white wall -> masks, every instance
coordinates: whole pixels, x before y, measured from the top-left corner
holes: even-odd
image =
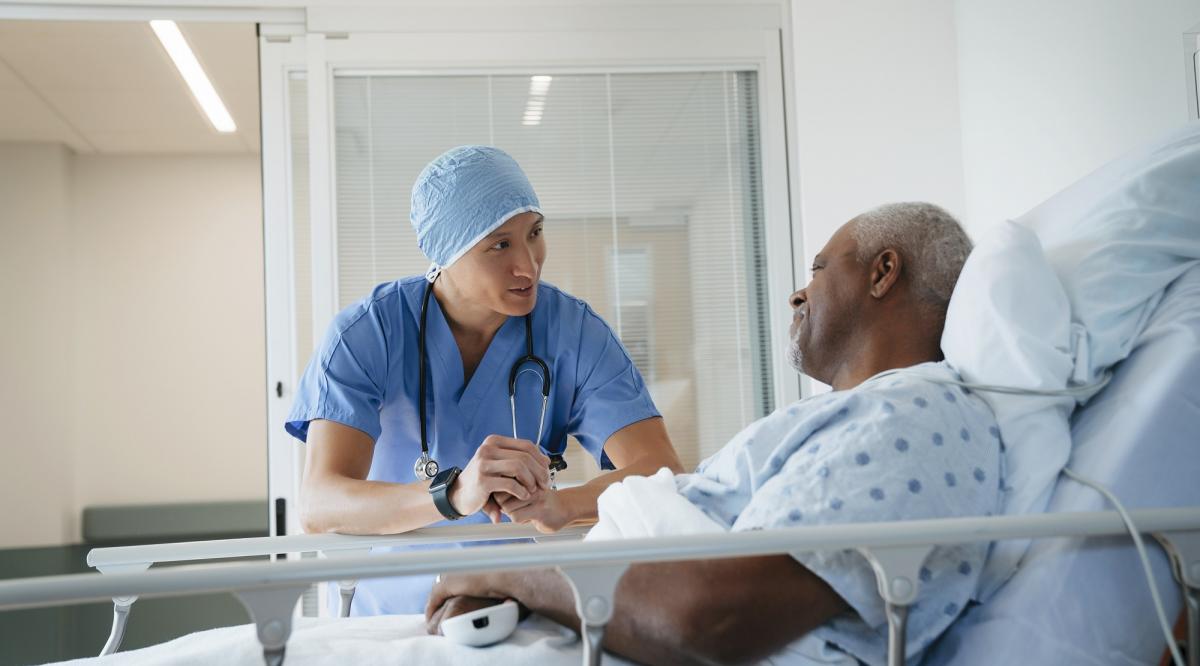
[[[1200,21],[1200,0],[1054,0],[1008,0],[1001,2],[959,0],[954,4],[957,16],[967,223],[974,230],[1022,213],[1114,157],[1187,120],[1182,34]]]
[[[964,211],[957,60],[953,5],[950,0],[859,0],[852,2],[831,2],[824,0],[794,0],[791,8],[796,110],[795,126],[789,129],[797,145],[805,268],[836,229],[858,213],[882,203],[904,200],[931,200],[957,215]]]
[[[258,156],[157,158],[80,156],[73,162],[73,237],[77,244],[77,280],[88,285],[79,304],[79,365],[76,377],[84,397],[78,406],[81,445],[75,455],[77,505],[252,498],[266,495],[266,430],[264,296],[260,169]]]
[[[69,151],[57,145],[0,143],[0,400],[3,439],[0,450],[0,547],[12,544],[50,544],[66,542],[77,529],[71,510],[74,503],[73,445],[69,414],[75,401],[72,393],[74,308],[70,290],[73,280],[64,270],[71,258],[69,210]]]
[[[803,257],[796,257],[798,286],[806,284],[813,258],[837,229],[860,212],[887,202],[921,200],[937,203],[958,217],[965,211],[964,201],[956,36],[952,0],[857,0],[853,2],[793,0],[791,4],[792,79],[794,107],[788,134],[795,143],[795,167],[799,176],[799,220],[793,220],[801,235]],[[803,376],[802,395],[828,390],[826,386]]]
[[[259,162],[257,157],[80,157],[55,146],[0,144],[0,277],[0,296],[4,325],[0,331],[1,417],[7,425],[0,476],[0,505],[22,509],[0,511],[0,547],[61,544],[80,539],[79,513],[88,505],[255,498],[266,495],[266,422],[262,237]]]
[[[1076,0],[991,2],[987,0],[951,0],[830,2],[794,0],[791,7],[796,111],[792,132],[797,148],[806,265],[838,226],[863,209],[887,201],[922,198],[942,205],[962,219],[972,234],[999,220],[1019,215],[1106,161],[1187,120],[1181,34],[1200,22],[1200,0]]]

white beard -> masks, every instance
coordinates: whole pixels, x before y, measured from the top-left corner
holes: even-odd
[[[787,357],[790,365],[798,372],[803,373],[803,358],[799,342],[799,330],[797,329],[790,337],[790,341],[787,350]]]

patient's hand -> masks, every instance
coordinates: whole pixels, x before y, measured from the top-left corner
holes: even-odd
[[[515,523],[526,523],[531,524],[542,533],[554,533],[573,521],[570,510],[559,491],[550,489],[536,493],[524,500],[508,494],[493,494],[493,499],[497,502],[499,509]]]
[[[448,598],[436,609],[426,615],[426,627],[429,634],[434,635],[439,635],[441,621],[470,612],[502,603],[501,599],[467,596],[454,596]]]

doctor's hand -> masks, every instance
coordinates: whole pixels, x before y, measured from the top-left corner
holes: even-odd
[[[470,515],[483,509],[495,523],[500,519],[499,501],[512,497],[527,501],[550,489],[549,458],[530,442],[491,434],[485,439],[450,490],[449,499],[454,508],[462,515]]]
[[[500,496],[496,501],[500,509],[515,523],[529,523],[542,533],[556,532],[572,522],[573,518],[565,501],[557,490],[549,489],[527,499],[518,498],[511,495]]]

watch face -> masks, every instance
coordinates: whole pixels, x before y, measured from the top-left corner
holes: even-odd
[[[431,483],[430,488],[433,489],[443,486],[445,486],[453,482],[461,471],[458,467],[452,467],[436,474]]]

